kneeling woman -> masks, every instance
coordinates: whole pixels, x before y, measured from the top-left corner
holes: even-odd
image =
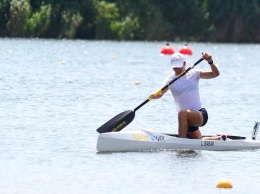
[[[207,111],[202,105],[199,92],[199,79],[211,79],[219,76],[219,71],[214,63],[210,54],[206,53],[202,53],[202,57],[207,61],[212,70],[208,71],[191,70],[177,80],[159,94],[151,94],[148,99],[156,99],[161,98],[169,89],[174,97],[176,107],[178,114],[178,132],[180,138],[184,138],[201,139],[202,137],[199,128],[203,126],[207,123],[208,117]],[[170,62],[173,72],[167,77],[163,83],[163,85],[166,85],[186,70],[186,62],[184,56],[180,53],[174,53],[171,57]]]

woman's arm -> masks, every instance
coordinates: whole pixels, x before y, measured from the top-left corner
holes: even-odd
[[[211,71],[201,71],[200,73],[200,77],[203,79],[209,79],[214,78],[220,75],[219,71],[217,67],[214,63],[212,59],[212,56],[210,54],[206,53],[202,53],[202,57],[208,62],[211,68]]]

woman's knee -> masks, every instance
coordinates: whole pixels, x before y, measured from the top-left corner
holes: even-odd
[[[187,111],[185,110],[181,110],[178,114],[178,118],[182,120],[182,119],[186,119],[187,121]]]

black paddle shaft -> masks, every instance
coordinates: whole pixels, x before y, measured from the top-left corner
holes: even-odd
[[[133,120],[135,116],[135,112],[144,105],[151,100],[149,98],[146,100],[138,106],[132,111],[133,110],[129,110],[121,113],[114,117],[97,129],[97,132],[102,133],[111,132],[115,132],[120,131],[129,124]],[[191,69],[193,68],[204,59],[202,58],[196,62],[192,67],[190,67],[179,75],[174,79],[158,91],[162,91],[169,87],[169,86],[185,74]]]
[[[165,86],[161,88],[161,91],[165,90],[167,88],[173,83],[178,80],[178,79],[184,75],[189,71],[192,69],[198,64],[205,59],[202,58],[198,60],[195,64],[184,71],[171,81],[166,85]],[[135,112],[151,100],[147,99],[146,100],[134,109],[134,113]]]

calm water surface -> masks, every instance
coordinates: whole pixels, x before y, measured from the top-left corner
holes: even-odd
[[[0,194],[45,194],[126,193],[259,193],[260,186],[259,150],[247,151],[214,152],[206,151],[172,151],[100,154],[96,152],[97,128],[120,112],[133,109],[145,100],[149,94],[160,88],[163,80],[171,72],[168,56],[162,56],[158,53],[165,42],[120,42],[98,41],[40,40],[0,39],[0,99],[0,121],[1,125],[0,136]],[[215,79],[200,81],[202,100],[209,113],[209,123],[200,130],[205,134],[225,133],[235,135],[250,136],[255,121],[260,121],[259,101],[260,97],[260,84],[259,44],[214,44],[190,43],[194,55],[187,57],[188,67],[199,59],[203,50],[211,53],[221,72],[221,76]],[[137,111],[135,120],[123,130],[138,130],[150,127],[159,132],[177,132],[177,116],[170,92],[161,99],[150,102]],[[229,179],[233,184],[233,188],[228,190],[215,188],[220,179]],[[209,69],[207,62],[202,62],[195,69]],[[185,43],[171,43],[177,51]],[[134,81],[139,81],[141,85],[133,85]]]

